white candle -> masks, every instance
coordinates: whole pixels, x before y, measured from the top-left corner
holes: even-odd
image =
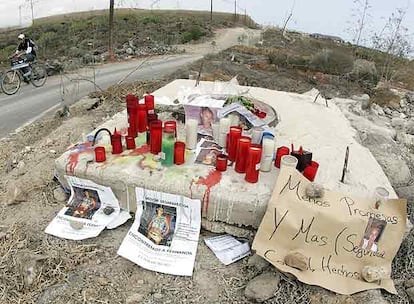
[[[274,138],[265,137],[263,138],[262,149],[262,155],[260,167],[260,170],[264,172],[268,172],[271,170],[273,158],[275,147]]]
[[[219,143],[220,135],[220,124],[218,123],[213,123],[212,125],[213,135],[214,141],[217,143]]]
[[[230,114],[229,113],[228,118],[229,118],[231,122],[231,126],[239,126],[240,121],[239,116],[238,114],[232,114],[234,113]]]
[[[223,118],[221,119],[220,120],[220,130],[219,145],[224,148],[226,147],[226,141],[227,133],[229,132],[231,121],[229,118]]]
[[[195,119],[188,119],[186,122],[186,146],[187,148],[192,150],[196,148],[197,142],[197,131],[198,121]]]
[[[252,140],[252,144],[260,144],[262,139],[262,136],[264,129],[260,127],[255,127],[253,128],[252,129],[252,136],[251,134]]]

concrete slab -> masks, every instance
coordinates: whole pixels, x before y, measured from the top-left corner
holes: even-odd
[[[258,227],[264,214],[279,171],[274,167],[270,173],[260,173],[259,183],[255,184],[246,183],[243,175],[235,173],[233,168],[222,174],[206,166],[189,164],[164,168],[152,158],[146,145],[142,145],[146,139],[142,136],[136,140],[138,149],[131,151],[125,151],[121,156],[114,156],[107,152],[107,162],[98,164],[93,162],[93,151],[88,143],[80,144],[71,148],[56,160],[56,171],[63,184],[65,175],[75,175],[112,188],[123,207],[134,210],[135,202],[134,186],[198,198],[203,201],[203,216],[207,221],[242,226]],[[365,197],[371,196],[375,187],[380,186],[387,188],[393,198],[397,197],[382,169],[368,149],[361,146],[354,137],[356,132],[336,105],[331,102],[327,108],[324,104],[313,103],[314,96],[274,91],[261,88],[239,87],[249,95],[274,107],[280,116],[280,122],[275,130],[277,146],[293,143],[313,152],[314,157],[320,164],[319,172],[315,181],[330,189]],[[194,86],[194,80],[177,80],[154,92],[157,100],[170,105],[185,87]],[[127,127],[126,110],[117,114],[101,126],[113,130],[115,127],[125,133]],[[341,176],[346,146],[350,147],[349,170],[346,185],[339,182]],[[201,82],[200,87],[203,91],[213,90],[216,84],[212,82]],[[98,145],[105,145],[110,152],[109,137],[105,135],[99,141]],[[179,137],[183,138],[183,126],[179,124]]]

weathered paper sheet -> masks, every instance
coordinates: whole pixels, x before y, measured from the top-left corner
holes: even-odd
[[[322,199],[308,199],[305,194],[305,189],[309,182],[297,170],[285,169],[280,172],[278,180],[265,215],[254,240],[253,249],[280,270],[294,275],[301,281],[308,284],[317,285],[341,294],[350,294],[369,289],[382,288],[392,293],[396,293],[393,281],[390,277],[374,283],[365,282],[360,275],[364,266],[373,266],[382,267],[391,274],[391,263],[402,241],[407,217],[405,200],[389,200],[375,210],[375,199],[362,199],[334,192],[326,191]],[[288,252],[299,252],[306,256],[307,264],[307,270],[303,271],[287,266],[283,261]]]

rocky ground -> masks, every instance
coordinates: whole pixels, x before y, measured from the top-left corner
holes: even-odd
[[[66,197],[57,182],[53,180],[54,160],[70,145],[80,140],[84,134],[92,130],[115,113],[124,108],[123,97],[128,93],[141,94],[155,90],[177,76],[188,77],[189,72],[200,66],[200,62],[162,80],[121,86],[82,100],[70,107],[68,111],[60,111],[29,126],[0,143],[0,303],[190,303],[324,303],[328,304],[351,303],[414,303],[414,232],[408,233],[393,263],[393,275],[399,295],[390,295],[378,290],[364,292],[351,296],[340,296],[320,288],[302,284],[292,277],[279,272],[260,257],[254,255],[229,266],[223,266],[205,245],[203,238],[212,234],[206,231],[201,232],[193,278],[183,278],[147,271],[118,256],[116,252],[131,223],[131,221],[113,231],[104,231],[98,238],[79,242],[62,240],[45,234],[43,230],[65,203]],[[354,96],[354,102],[336,98],[330,101],[337,104],[358,132],[361,143],[370,149],[384,170],[399,195],[408,199],[410,220],[414,222],[414,154],[414,128],[412,122],[414,111],[413,92],[398,90],[393,93],[399,97],[399,104],[380,106],[371,102],[373,98],[365,95]],[[227,59],[220,67],[218,59],[207,57],[207,62],[216,61],[217,69],[212,69],[210,64],[204,64],[208,68],[203,75],[204,79],[232,78],[238,74],[241,84],[258,85],[276,89],[280,87],[302,93],[312,88],[308,77],[296,78],[268,71],[267,77],[250,66],[260,63],[256,60],[250,63],[246,57],[241,63],[233,51],[225,51],[222,56]],[[362,93],[358,88],[351,92],[357,94]],[[339,97],[346,93],[337,91]]]

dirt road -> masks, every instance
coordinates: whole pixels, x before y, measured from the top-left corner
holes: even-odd
[[[95,86],[91,81],[95,80],[97,87],[104,89],[117,83],[128,75],[124,82],[129,82],[140,80],[156,79],[170,73],[183,66],[202,58],[205,54],[215,53],[237,44],[254,44],[260,36],[260,31],[242,28],[219,29],[214,38],[201,44],[182,45],[177,47],[187,50],[183,55],[163,56],[156,57],[146,61],[139,69],[130,75],[136,68],[142,64],[144,60],[134,60],[112,64],[107,64],[91,68],[86,68],[71,74],[67,74],[62,77],[56,76],[49,78],[45,86],[41,88],[35,88],[30,85],[24,85],[16,95],[10,96],[0,95],[0,138],[6,137],[10,133],[30,123],[60,107],[70,104],[91,92],[96,90]]]

